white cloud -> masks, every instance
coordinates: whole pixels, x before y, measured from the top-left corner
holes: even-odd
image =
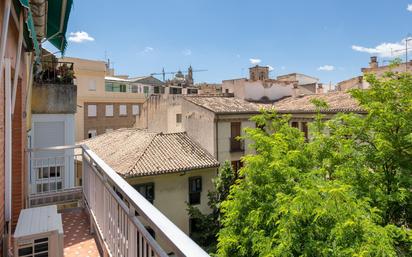
[[[182,54],[186,56],[190,56],[192,53],[191,49],[186,49],[182,51]]]
[[[272,66],[268,65],[265,66],[269,68],[269,71],[273,71],[274,69]]]
[[[261,59],[251,58],[249,60],[252,65],[258,65],[261,61]]]
[[[149,46],[146,46],[142,52],[143,53],[148,53],[154,51],[154,48]]]
[[[92,41],[96,40],[87,33],[88,32],[82,31],[78,31],[76,32],[71,32],[69,37],[68,40],[72,42],[79,43],[81,43],[87,41]]]
[[[408,4],[407,9],[408,11],[412,12],[412,4]]]
[[[321,66],[317,69],[320,71],[331,71],[335,70],[335,67],[332,65],[325,65]]]
[[[356,51],[369,53],[370,54],[377,55],[381,57],[396,57],[405,54],[405,49],[406,39],[402,39],[400,42],[390,43],[382,43],[378,45],[375,47],[365,47],[356,45],[352,45],[352,49]],[[412,46],[412,38],[410,38],[408,42],[408,47],[411,48]],[[412,49],[407,50],[412,52]]]

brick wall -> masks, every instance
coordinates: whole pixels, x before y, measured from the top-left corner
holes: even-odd
[[[96,130],[98,135],[105,133],[107,129],[111,129],[128,128],[133,127],[136,121],[136,116],[132,114],[132,105],[139,105],[139,109],[141,108],[141,104],[131,103],[101,103],[86,102],[84,105],[84,138],[88,139],[88,130]],[[88,117],[88,105],[96,105],[96,109],[97,117]],[[105,113],[106,105],[113,105],[113,117],[106,117]],[[127,105],[127,115],[123,116],[119,115],[119,105]]]
[[[16,101],[14,113],[13,117],[12,138],[12,207],[12,224],[13,228],[16,225],[20,211],[24,207],[25,183],[25,172],[24,174],[26,163],[25,153],[26,131],[25,127],[26,123],[23,113],[25,110],[24,102],[25,96],[25,87],[22,87],[20,81],[17,90]]]
[[[4,83],[0,82],[0,256],[2,256],[3,249],[2,248],[2,241],[4,234],[4,229],[5,223],[4,218],[5,211],[4,207],[5,201],[4,203],[5,198],[4,177],[5,173],[4,160],[4,150],[5,152],[4,145],[4,91]]]

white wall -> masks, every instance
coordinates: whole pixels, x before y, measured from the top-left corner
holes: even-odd
[[[293,85],[285,85],[284,83],[280,84],[275,83],[270,85],[264,86],[262,81],[258,81],[252,82],[253,81],[248,81],[244,83],[244,99],[253,100],[260,100],[264,97],[270,100],[276,100],[286,96],[291,96],[293,93]]]
[[[216,157],[216,147],[215,124],[215,114],[186,100],[182,100],[182,119],[183,125],[182,129],[187,132],[189,137],[194,140],[212,155]]]
[[[301,85],[310,84],[319,82],[319,79],[304,75],[305,74],[297,74],[296,77],[298,81],[298,84]]]
[[[74,114],[32,114],[32,129],[30,132],[30,143],[29,141],[30,148],[40,148],[67,145],[75,145],[75,135]],[[64,172],[65,172],[63,184],[66,187],[74,186],[74,162],[68,158],[64,158]],[[60,161],[62,156],[72,156],[74,152],[71,150],[61,150],[63,151],[41,152],[32,153],[32,158],[37,159],[35,158],[58,157]],[[36,180],[36,174],[31,171],[31,181]],[[53,158],[49,159],[53,162]]]
[[[270,100],[276,100],[286,96],[291,96],[293,93],[293,86],[291,83],[281,82],[275,83],[277,82],[263,81],[253,81],[245,79],[238,79],[236,80],[229,80],[223,81],[222,86],[222,92],[225,93],[227,88],[229,93],[233,93],[236,98],[251,100],[257,101],[263,98],[267,98]]]

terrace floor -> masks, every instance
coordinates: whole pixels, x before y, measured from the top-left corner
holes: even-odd
[[[80,208],[73,209],[67,209],[62,211],[63,226],[64,234],[64,257],[99,257],[101,256],[96,242],[94,236],[90,232],[90,225],[89,221],[88,216],[84,210]]]

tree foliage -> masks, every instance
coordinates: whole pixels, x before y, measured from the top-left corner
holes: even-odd
[[[247,129],[246,137],[252,141],[257,154],[244,157],[245,166],[239,171],[244,178],[231,188],[229,197],[222,205],[223,217],[222,222],[223,226],[218,235],[218,256],[225,256],[412,256],[412,234],[409,228],[412,222],[412,76],[408,74],[397,74],[389,72],[382,80],[368,74],[367,79],[371,86],[369,90],[352,90],[351,94],[365,111],[365,115],[355,114],[339,114],[327,122],[319,112],[310,128],[311,140],[306,142],[302,133],[297,129],[289,126],[290,116],[281,116],[272,111],[265,111],[252,119],[260,126],[266,129]],[[327,107],[324,102],[315,99],[314,103],[319,111]]]

